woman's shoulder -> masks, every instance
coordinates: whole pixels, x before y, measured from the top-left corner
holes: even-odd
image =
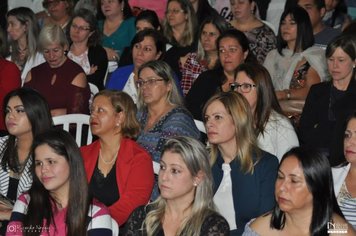
[[[142,147],[135,141],[129,138],[124,138],[121,142],[122,147],[123,147],[127,150],[129,150],[133,152],[133,157],[137,156],[144,157],[149,158],[147,159],[151,160],[150,156],[146,150]]]
[[[202,225],[201,232],[202,233],[205,235],[229,235],[230,231],[229,225],[225,218],[216,212],[212,212],[211,214],[206,217]]]
[[[244,234],[243,232],[243,236],[250,236],[267,235],[275,235],[275,231],[274,234],[273,233],[274,229],[273,231],[270,226],[271,217],[271,213],[267,213],[269,214],[262,215],[246,224]]]
[[[93,154],[93,151],[98,150],[99,150],[100,146],[100,144],[98,140],[95,141],[90,144],[80,147],[80,150],[83,157],[85,159],[88,154]]]

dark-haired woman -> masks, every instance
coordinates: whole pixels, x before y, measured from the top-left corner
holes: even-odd
[[[99,43],[99,37],[100,33],[97,27],[97,22],[96,18],[90,10],[84,9],[78,9],[73,16],[71,23],[70,21],[69,33],[72,43],[70,46],[69,51],[67,55],[70,59],[74,61],[82,67],[86,75],[88,82],[93,84],[97,86],[100,91],[104,88],[104,80],[107,70],[108,62],[106,52],[103,48]]]
[[[14,202],[19,195],[26,191],[31,187],[32,181],[32,176],[30,169],[32,162],[30,150],[34,137],[52,127],[52,118],[47,104],[44,98],[34,90],[26,88],[14,90],[7,94],[4,100],[4,114],[6,127],[9,134],[10,135],[0,138],[0,155],[1,159],[0,176],[0,193]],[[3,233],[6,228],[6,220],[10,220],[11,208],[4,208],[1,204],[0,211],[0,220],[5,228],[0,229]]]
[[[325,60],[324,51],[317,47],[313,46],[314,42],[313,30],[309,18],[308,14],[302,7],[296,6],[284,11],[281,17],[278,36],[277,37],[277,49],[271,51],[267,56],[265,60],[264,65],[270,73],[277,97],[284,112],[288,115],[293,116],[296,125],[299,121],[300,115],[307,95],[311,86],[322,81],[326,81],[329,77],[327,72]]]
[[[314,151],[301,148],[293,148],[284,155],[279,166],[278,175],[275,186],[275,196],[277,203],[272,212],[261,216],[256,219],[251,223],[246,225],[243,236],[256,236],[261,235],[265,236],[284,235],[318,235],[322,236],[329,235],[355,235],[356,233],[343,217],[340,209],[337,204],[333,187],[333,181],[329,163],[326,157]],[[336,225],[335,231],[341,230],[345,230],[345,233],[333,232],[334,228],[329,225]]]
[[[113,235],[112,228],[112,221],[108,209],[101,203],[89,197],[85,171],[79,149],[75,141],[68,132],[58,129],[53,129],[35,137],[32,148],[32,152],[34,164],[31,170],[33,177],[33,184],[28,193],[21,194],[15,204],[7,230],[7,235],[58,235],[83,236],[87,235],[98,236],[109,236]]]

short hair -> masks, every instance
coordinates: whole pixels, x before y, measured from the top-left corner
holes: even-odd
[[[334,53],[337,48],[341,48],[351,59],[354,62],[356,59],[356,36],[354,35],[351,36],[347,34],[343,35],[338,36],[329,43],[325,51],[325,55],[327,59],[331,57]],[[354,67],[353,69],[353,73],[351,78],[354,79],[356,78],[356,70]]]
[[[218,15],[213,15],[206,18],[205,18],[201,25],[199,29],[199,34],[198,47],[197,54],[198,60],[202,60],[205,59],[206,55],[204,50],[202,46],[201,40],[201,36],[205,25],[210,24],[214,25],[219,32],[220,35],[227,30],[231,28],[231,27],[227,21],[225,19]]]
[[[127,19],[133,16],[133,14],[130,6],[128,0],[115,0],[117,1],[121,4],[124,4],[124,7],[121,9],[123,13],[123,18],[126,19]],[[98,4],[100,4],[102,0],[99,0],[100,3]]]
[[[103,90],[101,91],[95,95],[93,101],[96,97],[101,96],[107,97],[111,102],[112,106],[113,106],[116,113],[123,112],[125,116],[124,122],[121,126],[121,133],[124,137],[133,139],[136,138],[139,133],[140,129],[140,125],[136,117],[137,108],[132,99],[127,93],[121,91],[111,90]]]
[[[65,2],[69,5],[68,6],[66,9],[67,14],[70,16],[72,15],[74,8],[74,4],[73,0],[60,0]],[[42,4],[42,5],[46,10],[45,3],[48,2],[48,0],[44,0]]]
[[[254,114],[255,125],[256,131],[256,137],[260,134],[264,134],[265,127],[270,117],[272,111],[282,114],[282,110],[277,99],[271,78],[270,74],[266,68],[259,64],[244,63],[238,66],[236,70],[236,74],[235,79],[239,72],[245,72],[248,77],[254,82],[256,86],[257,98],[256,108]]]
[[[162,29],[162,28],[161,24],[157,15],[154,11],[146,9],[146,10],[141,11],[137,16],[135,20],[135,25],[136,25],[138,21],[146,21],[150,23],[157,31],[161,31]]]
[[[156,60],[154,61],[150,61],[140,66],[139,70],[138,71],[139,78],[142,71],[142,70],[146,68],[150,68],[156,74],[163,79],[166,84],[171,84],[172,88],[172,89],[167,95],[167,101],[172,104],[177,105],[182,105],[183,103],[182,98],[180,94],[174,78],[174,73],[171,68],[166,62],[160,60]],[[139,89],[138,96],[138,105],[139,109],[146,107],[143,100],[140,90]]]
[[[201,226],[208,215],[209,216],[215,209],[213,199],[213,190],[212,192],[213,180],[211,170],[209,163],[209,155],[203,144],[197,140],[189,137],[178,136],[167,140],[163,147],[162,155],[167,152],[171,152],[179,154],[183,161],[186,165],[190,173],[193,177],[198,176],[200,171],[204,176],[203,180],[196,186],[196,189],[194,199],[192,206],[192,212],[183,225],[179,228],[179,232],[184,232],[185,235],[200,235]],[[150,204],[154,209],[147,216],[144,223],[147,230],[147,232],[155,232],[159,225],[166,206],[166,200],[159,196],[157,200]]]
[[[249,47],[249,43],[250,43],[248,39],[244,33],[242,31],[232,28],[233,29],[229,29],[222,33],[218,38],[216,42],[217,48],[219,49],[219,46],[222,39],[227,38],[232,38],[236,40],[240,45],[243,51],[244,52],[248,51],[248,54],[245,60],[245,62],[253,63],[257,63],[257,60],[251,51]],[[218,49],[218,54],[220,54],[220,53]]]
[[[39,134],[42,133],[52,127],[53,123],[52,118],[49,107],[46,101],[43,96],[36,91],[30,88],[23,87],[23,88],[16,89],[8,93],[5,97],[3,103],[4,113],[4,117],[6,116],[7,110],[6,108],[8,104],[10,99],[14,97],[19,97],[23,105],[26,114],[29,121],[31,125],[32,136],[34,137]],[[19,171],[18,161],[18,157],[16,149],[16,139],[18,138],[10,134],[8,141],[4,145],[3,150],[5,150],[4,155],[1,161],[2,168],[6,168],[6,165],[12,170],[16,172]]]
[[[37,37],[40,31],[35,14],[34,13],[30,8],[24,7],[19,7],[11,10],[6,14],[6,17],[12,16],[16,18],[21,24],[26,26],[26,38],[27,42],[28,58],[34,57],[38,50],[37,45]],[[19,56],[19,50],[18,41],[10,40],[11,48],[12,48],[11,55],[13,61],[14,61],[18,60]]]
[[[81,8],[77,10],[72,17],[71,21],[69,25],[71,26],[73,22],[74,19],[78,17],[78,18],[82,18],[85,22],[89,24],[90,32],[92,32],[88,39],[88,47],[93,46],[95,46],[100,43],[100,40],[101,34],[98,28],[97,24],[97,20],[95,15],[90,10],[83,8]],[[68,31],[70,31],[70,27],[68,27]]]
[[[260,151],[257,145],[256,137],[254,129],[252,113],[248,101],[241,94],[234,92],[231,91],[227,92],[221,92],[216,94],[209,99],[204,106],[203,111],[203,115],[205,116],[207,109],[213,102],[217,101],[221,102],[226,109],[227,113],[231,115],[235,128],[235,135],[237,152],[236,155],[237,156],[236,161],[239,161],[241,164],[241,170],[245,173],[253,173],[254,167],[254,163],[253,156],[255,153],[258,157],[256,161],[258,161],[260,157]],[[214,164],[216,160],[218,151],[218,145],[214,144],[211,144],[211,151],[210,156],[211,160],[211,164]]]
[[[132,51],[135,44],[142,42],[145,38],[146,37],[151,37],[153,40],[155,44],[157,51],[157,53],[161,52],[159,59],[163,58],[166,52],[166,40],[161,33],[154,29],[144,29],[143,31],[137,32],[131,42],[131,51]]]
[[[332,174],[329,162],[326,156],[316,150],[304,147],[295,147],[283,155],[279,167],[282,165],[285,160],[291,157],[296,157],[303,172],[307,186],[313,198],[313,207],[311,223],[309,227],[310,235],[327,235],[327,225],[332,219],[333,212],[343,216],[337,203],[334,191]],[[270,223],[271,228],[280,230],[284,228],[285,224],[285,214],[279,207],[277,203],[272,211],[272,215]]]
[[[166,8],[166,12],[167,14],[168,7],[170,2],[177,2],[187,16],[187,20],[185,28],[181,38],[179,42],[177,42],[180,46],[184,47],[192,45],[194,42],[195,36],[195,32],[197,25],[197,21],[195,12],[190,0],[168,0],[167,3]],[[164,20],[163,27],[164,36],[167,38],[170,43],[174,42],[175,41],[172,29],[167,20]]]
[[[51,25],[45,25],[42,29],[39,36],[39,47],[42,52],[48,45],[54,44],[52,43],[57,43],[63,47],[64,48],[68,48],[69,45],[65,34],[63,30],[60,26],[53,24],[49,24]]]
[[[282,38],[281,29],[281,24],[285,19],[287,15],[290,15],[292,19],[296,22],[297,26],[297,34],[295,46],[293,50],[295,54],[298,50],[303,51],[310,47],[314,45],[314,37],[313,30],[309,16],[305,9],[297,5],[286,9],[282,14],[280,20],[277,38],[277,49],[279,54],[283,56],[282,50],[287,47],[287,42]]]
[[[89,208],[89,203],[88,186],[82,157],[79,149],[73,137],[67,132],[61,129],[53,128],[45,132],[36,136],[33,142],[31,153],[34,161],[36,158],[36,149],[42,145],[48,145],[53,151],[55,153],[66,159],[69,167],[69,191],[67,212],[65,220],[67,227],[68,235],[84,235],[86,231],[86,221]],[[24,227],[35,227],[38,225],[42,226],[45,219],[47,222],[47,228],[54,217],[52,203],[53,200],[49,191],[43,185],[35,173],[36,165],[32,164],[33,184],[29,191],[30,196],[30,200],[27,213],[24,220]]]

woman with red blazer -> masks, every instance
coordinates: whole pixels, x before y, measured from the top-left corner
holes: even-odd
[[[112,217],[117,221],[119,225],[123,225],[133,210],[137,207],[148,203],[154,183],[154,177],[151,156],[132,139],[139,133],[139,124],[135,117],[136,111],[136,107],[130,96],[123,92],[104,90],[95,95],[91,108],[90,126],[92,133],[98,137],[98,140],[87,146],[82,147],[81,150],[90,190],[94,197],[108,206]]]

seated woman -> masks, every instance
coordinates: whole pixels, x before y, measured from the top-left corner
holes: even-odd
[[[267,236],[284,235],[355,235],[356,233],[344,218],[337,204],[333,188],[332,176],[329,163],[326,157],[312,150],[296,147],[287,152],[283,157],[279,166],[278,175],[275,186],[275,195],[277,203],[273,210],[267,214],[263,215],[246,225],[243,236],[254,236],[263,235]],[[346,232],[332,232],[339,230],[331,228],[330,225],[334,225],[343,227],[339,229]]]
[[[48,103],[51,111],[52,116],[55,116],[74,113],[81,113],[88,114],[89,110],[89,106],[90,90],[83,69],[76,63],[66,57],[65,52],[68,48],[68,42],[62,29],[56,25],[50,25],[44,27],[41,31],[39,38],[39,46],[45,58],[46,62],[38,66],[31,69],[26,78],[24,86],[32,88],[38,91],[44,96]]]
[[[277,49],[271,51],[267,56],[265,60],[264,65],[270,73],[277,97],[284,113],[290,117],[296,126],[298,125],[304,102],[311,86],[317,83],[328,80],[328,75],[326,67],[324,52],[321,48],[313,46],[314,42],[313,32],[308,13],[302,7],[297,6],[288,8],[283,12],[281,17],[278,36],[277,37]]]
[[[84,9],[78,9],[73,16],[72,20],[70,23],[70,27],[69,33],[72,44],[70,46],[67,56],[82,67],[87,77],[87,81],[97,86],[100,91],[104,88],[104,80],[107,71],[108,63],[106,52],[99,42],[100,34],[97,26],[97,22],[96,18],[90,10]]]
[[[341,164],[332,169],[334,184],[335,195],[337,196],[338,204],[346,219],[353,227],[356,230],[356,214],[355,216],[356,203],[355,172],[354,173],[356,161],[355,157],[356,149],[355,137],[356,131],[356,113],[353,113],[347,121],[347,125],[345,130],[344,143],[344,159]]]
[[[208,140],[211,146],[210,156],[214,181],[214,201],[220,214],[225,217],[229,223],[230,229],[230,235],[234,236],[242,234],[245,224],[252,219],[271,210],[275,204],[273,188],[277,174],[278,160],[276,157],[258,148],[253,125],[253,117],[248,103],[244,97],[238,93],[232,92],[218,93],[208,100],[203,111]]]
[[[342,158],[344,154],[343,148],[344,126],[346,120],[356,109],[356,49],[355,44],[350,36],[346,35],[337,38],[330,43],[327,48],[325,53],[326,55],[328,68],[332,78],[331,81],[329,81],[315,85],[311,88],[306,101],[300,121],[299,134],[300,144],[320,149],[329,156],[332,166]]]
[[[4,113],[6,127],[9,135],[0,138],[0,177],[1,181],[0,194],[15,202],[19,195],[26,191],[31,187],[32,179],[31,167],[33,162],[30,151],[35,136],[49,129],[52,125],[52,118],[47,104],[44,98],[37,92],[31,89],[25,88],[21,88],[12,91],[7,94],[4,99]],[[12,206],[0,204],[0,219],[1,223],[0,234],[5,235],[7,222],[10,218]]]
[[[15,204],[6,235],[26,235],[31,232],[32,233],[30,229],[36,229],[36,235],[82,235],[109,236],[113,235],[112,228],[112,221],[108,209],[101,203],[90,198],[83,163],[78,146],[70,134],[63,130],[59,129],[53,129],[36,136],[32,147],[32,151],[34,166],[31,170],[33,177],[33,184],[28,193],[21,194]]]
[[[206,18],[202,23],[200,27],[199,34],[198,48],[196,52],[191,52],[180,58],[180,63],[179,63],[181,74],[182,72],[181,87],[185,96],[188,93],[192,85],[198,76],[203,72],[209,69],[213,69],[217,66],[218,62],[218,51],[216,43],[217,38],[225,31],[229,28],[228,24],[222,17],[218,16],[212,16]]]
[[[233,27],[245,33],[245,34],[249,40],[249,46],[250,50],[255,56],[258,62],[262,64],[265,59],[267,54],[272,50],[276,48],[276,37],[272,29],[259,19],[255,14],[257,7],[256,0],[231,0],[231,11],[233,15],[233,20],[229,22]]]
[[[161,33],[162,33],[162,27],[159,20],[157,15],[154,11],[148,10],[143,10],[137,15],[135,20],[136,34],[140,31],[144,30],[145,29],[154,29]],[[120,67],[128,65],[133,64],[131,47],[125,47],[120,57],[120,59],[118,63],[118,67]]]
[[[163,57],[165,53],[165,40],[161,34],[155,30],[151,29],[146,29],[137,33],[133,39],[131,43],[131,48],[132,54],[133,64],[116,69],[111,75],[109,79],[106,84],[106,89],[112,89],[126,92],[130,95],[135,103],[137,103],[137,99],[138,93],[136,85],[138,78],[138,70],[141,65],[149,61],[157,60]]]
[[[45,61],[42,54],[38,51],[38,40],[39,28],[36,17],[33,11],[26,7],[19,7],[11,10],[7,12],[6,16],[7,20],[7,30],[10,41],[11,52],[9,57],[7,59],[13,62],[17,65],[21,72],[21,85],[25,80],[26,76],[29,70]]]
[[[235,29],[231,29],[222,33],[217,40],[217,47],[220,66],[215,69],[206,71],[200,74],[192,86],[185,99],[185,101],[187,108],[192,114],[195,119],[202,120],[202,109],[207,100],[216,93],[221,91],[225,92],[230,91],[230,84],[234,82],[235,76],[235,71],[238,65],[245,62],[255,62],[256,60],[252,53],[250,53],[248,40],[244,33]]]
[[[180,135],[200,139],[200,133],[196,126],[192,117],[188,111],[182,106],[182,99],[173,78],[173,73],[168,64],[162,61],[150,61],[141,66],[138,72],[139,79],[137,82],[139,93],[138,103],[139,111],[137,115],[139,123],[141,126],[141,131],[136,141],[149,152],[154,162],[158,164],[160,160],[163,145],[167,138]],[[158,196],[158,188],[156,184],[151,199],[155,200]]]
[[[139,124],[136,118],[136,107],[129,95],[123,92],[103,90],[95,95],[91,108],[90,125],[92,133],[98,137],[98,140],[87,146],[81,147],[82,154],[86,173],[89,184],[90,193],[97,199],[102,202],[109,208],[111,216],[117,221],[120,226],[124,224],[133,210],[139,206],[147,203],[151,194],[154,180],[154,176],[152,166],[152,161],[148,153],[133,140],[139,132]]]
[[[109,61],[109,72],[114,71],[117,67],[117,63],[124,48],[130,45],[130,43],[134,36],[136,32],[135,33],[134,17],[132,17],[132,12],[129,4],[127,0],[100,0],[101,10],[105,18],[99,21],[98,24],[99,29],[103,36],[101,42],[102,46],[103,46],[107,53],[107,57]]]
[[[171,67],[180,80],[181,78],[181,73],[179,69],[179,64],[180,58],[186,55],[187,53],[196,51],[198,42],[197,35],[198,27],[195,12],[191,3],[190,0],[167,0],[165,19],[163,23],[163,31],[164,35],[168,41],[168,43],[173,46],[167,51],[167,55],[164,59]]]
[[[6,36],[4,32],[0,26],[0,137],[6,135],[7,133],[5,125],[4,112],[3,101],[4,103],[4,97],[11,91],[21,86],[20,72],[18,68],[15,63],[9,61],[4,58],[8,52]]]
[[[209,162],[208,154],[204,146],[198,141],[192,138],[182,136],[168,139],[163,148],[158,177],[159,186],[161,193],[159,198],[148,205],[137,208],[128,220],[124,235],[200,235],[209,236],[218,235],[225,236],[229,235],[229,228],[228,224],[224,218],[214,210],[213,195],[212,188],[213,182]]]
[[[43,6],[46,10],[48,13],[40,22],[40,23],[42,27],[48,25],[55,24],[62,28],[65,33],[66,31],[69,23],[73,12],[74,7],[74,3],[73,0],[62,0],[58,1],[52,0],[44,0],[43,2]]]
[[[284,116],[277,100],[269,73],[262,65],[256,64],[242,64],[236,68],[236,77],[235,82],[231,85],[233,90],[239,93],[245,97],[249,103],[254,117],[254,122],[255,132],[257,136],[258,146],[262,149],[276,156],[280,160],[285,152],[291,148],[299,145],[298,138],[295,131],[288,118]]]

